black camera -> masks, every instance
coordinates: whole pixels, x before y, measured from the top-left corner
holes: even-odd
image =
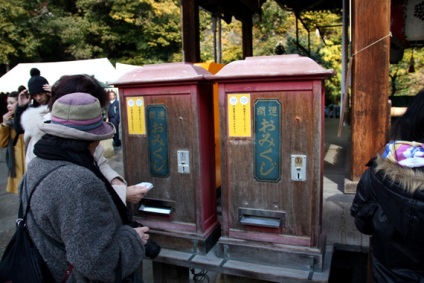
[[[159,254],[161,250],[161,247],[154,241],[150,238],[149,238],[144,246],[145,248],[145,256],[150,258],[151,259],[155,259]],[[140,223],[135,221],[132,221],[130,225],[131,227],[135,228],[139,227],[143,227],[144,226]]]
[[[152,259],[156,258],[159,254],[161,250],[161,248],[156,242],[149,238],[147,242],[144,246],[145,246],[145,255],[151,259]]]

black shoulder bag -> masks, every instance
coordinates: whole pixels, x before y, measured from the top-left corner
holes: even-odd
[[[39,183],[49,174],[60,167],[56,167],[41,177],[35,185],[29,196],[24,215],[23,210],[22,198],[21,197],[18,218],[16,222],[16,230],[9,243],[4,253],[0,262],[0,282],[26,283],[29,282],[33,283],[42,282],[54,282],[53,277],[45,262],[30,237],[26,224],[27,215],[30,209],[30,200]],[[64,245],[49,236],[36,224],[35,225],[51,243],[65,251]],[[21,184],[26,190],[26,174]],[[21,195],[23,195],[24,190],[20,187]]]

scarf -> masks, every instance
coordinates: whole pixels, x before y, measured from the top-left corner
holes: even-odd
[[[106,178],[101,172],[93,156],[88,148],[90,142],[77,140],[66,139],[46,134],[34,145],[34,154],[42,159],[67,161],[86,168],[93,172],[104,184],[112,199],[120,215],[123,224],[131,224],[129,213],[125,205],[121,200],[119,196]]]
[[[402,141],[391,141],[385,146],[385,150],[382,157],[392,162],[404,167],[414,168],[419,167],[424,167],[424,144],[416,142]]]
[[[5,159],[8,170],[8,176],[12,178],[15,178],[16,176],[15,165],[15,158],[14,145],[14,141],[9,133],[8,145],[7,146]],[[11,132],[10,128],[9,131]]]

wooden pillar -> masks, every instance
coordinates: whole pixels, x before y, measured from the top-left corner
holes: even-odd
[[[365,164],[385,145],[388,126],[387,108],[388,102],[388,90],[389,84],[388,80],[389,68],[390,36],[390,0],[352,0],[352,52],[353,56],[352,83],[352,94],[351,98],[352,114],[351,173],[351,181],[358,181],[365,169]]]
[[[252,30],[253,26],[251,17],[242,21],[242,35],[243,47],[242,45],[243,51],[243,59],[247,57],[249,57],[253,56],[253,41]]]
[[[200,62],[200,47],[199,24],[199,8],[198,4],[196,0],[181,0],[181,21],[182,25],[183,57],[183,62],[192,62],[190,63]]]

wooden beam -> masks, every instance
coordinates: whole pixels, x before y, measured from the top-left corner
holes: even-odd
[[[252,26],[253,28],[252,19],[250,18],[242,22],[242,41],[243,47],[242,45],[243,51],[243,59],[247,57],[249,57],[253,56],[253,45]]]
[[[210,12],[216,14],[225,15],[229,15],[234,16],[237,20],[242,21],[252,18],[253,14],[261,14],[261,8],[262,2],[249,0],[234,0],[230,1],[226,0],[198,0],[199,5]],[[227,17],[223,17],[227,24],[231,22],[231,17],[229,22],[228,23],[226,18]]]
[[[198,4],[196,0],[181,0],[182,39],[183,43],[183,58],[184,62],[189,62],[193,63],[200,62],[200,46],[199,23],[199,8]]]
[[[260,14],[262,13],[261,9],[262,5],[267,1],[265,0],[260,0],[256,1],[248,0],[240,0],[241,3],[247,7],[252,11],[252,13]]]
[[[352,119],[351,156],[351,181],[358,181],[366,168],[365,164],[385,145],[389,122],[387,117],[389,60],[390,44],[390,0],[353,0],[352,7],[352,40],[353,68],[351,105],[352,109],[351,115]]]

